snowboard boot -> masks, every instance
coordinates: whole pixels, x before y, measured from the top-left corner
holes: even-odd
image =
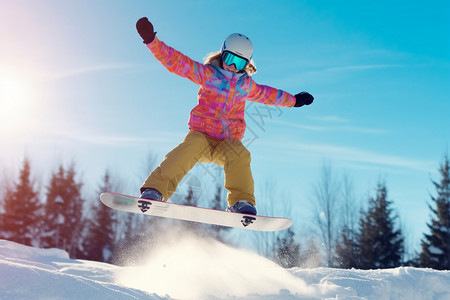
[[[245,200],[240,200],[242,201],[239,201],[235,204],[231,206],[228,206],[227,210],[226,211],[244,214],[256,215],[257,213],[255,206],[254,206],[249,202]]]
[[[159,201],[163,201],[163,195],[157,190],[152,188],[148,188],[144,190],[143,190],[141,195],[140,198],[146,199]]]

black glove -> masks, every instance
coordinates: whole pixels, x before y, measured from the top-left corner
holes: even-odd
[[[313,102],[314,98],[312,95],[307,92],[301,92],[295,95],[296,101],[294,107],[300,107],[304,105],[309,105]]]
[[[139,19],[136,24],[137,31],[144,41],[142,41],[146,44],[150,43],[154,40],[156,33],[154,30],[152,23],[149,21],[147,17],[142,17],[144,18]]]

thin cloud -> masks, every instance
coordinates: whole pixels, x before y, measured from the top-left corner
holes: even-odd
[[[137,67],[137,65],[128,63],[113,63],[109,64],[97,65],[77,68],[71,68],[60,70],[48,72],[44,74],[44,77],[48,79],[58,79],[76,76],[87,74],[95,72],[109,71],[118,70],[128,69]]]
[[[349,120],[338,116],[330,115],[328,116],[312,116],[307,118],[313,120],[314,120],[322,122],[330,122],[343,123],[348,123],[351,121]]]
[[[284,147],[278,143],[275,147],[277,152],[281,151],[290,152],[285,155],[292,158],[293,155],[300,155],[304,158],[306,156],[322,157],[331,158],[337,161],[342,161],[355,163],[358,165],[376,165],[397,168],[428,172],[433,170],[434,166],[434,162],[412,159],[400,156],[390,155],[379,153],[358,148],[335,145],[327,144],[308,144],[298,143],[294,144],[290,142],[288,147]]]
[[[303,74],[308,76],[313,75],[320,75],[340,73],[351,72],[369,71],[373,70],[390,69],[404,68],[419,67],[423,67],[430,66],[430,64],[357,64],[353,65],[348,65],[338,66],[320,69],[312,70]]]
[[[384,134],[389,133],[388,131],[379,129],[367,128],[348,125],[331,125],[333,126],[327,125],[326,126],[320,125],[315,125],[301,124],[282,121],[274,120],[271,122],[281,125],[285,127],[289,127],[297,129],[312,131],[325,131],[329,132],[331,131],[335,132],[337,131],[352,132],[370,134]],[[350,122],[343,119],[339,123],[345,123]]]
[[[337,72],[352,71],[371,70],[376,69],[397,68],[405,67],[408,65],[394,64],[374,64],[370,65],[360,65],[344,66],[328,68],[321,71],[322,72]]]
[[[143,136],[121,135],[115,135],[101,134],[82,132],[75,132],[71,130],[61,130],[59,131],[47,131],[42,138],[51,142],[55,139],[59,141],[64,140],[68,142],[72,142],[113,147],[127,147],[131,145],[135,146],[142,145],[148,145],[152,143],[161,143],[173,141],[173,136],[177,134],[170,132],[160,132],[156,135],[141,137]]]

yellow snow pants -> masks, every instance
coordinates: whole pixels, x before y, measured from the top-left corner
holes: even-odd
[[[185,138],[184,141],[166,155],[160,166],[153,171],[143,184],[141,189],[150,188],[157,189],[164,197],[164,201],[168,200],[176,190],[179,183],[186,174],[193,168],[196,163],[213,163],[224,168],[225,178],[225,187],[228,191],[228,195],[227,199],[230,206],[241,200],[246,200],[255,205],[254,187],[254,183],[250,167],[251,157],[250,153],[240,141],[235,139],[221,140],[214,139],[200,132],[194,131],[190,131]]]

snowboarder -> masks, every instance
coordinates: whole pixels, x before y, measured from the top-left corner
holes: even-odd
[[[168,46],[157,38],[152,23],[145,17],[137,21],[136,28],[144,43],[160,63],[171,72],[186,78],[199,85],[198,104],[192,109],[188,123],[190,130],[182,143],[169,152],[159,166],[149,176],[141,187],[141,198],[163,201],[167,201],[175,191],[178,184],[196,163],[214,163],[224,168],[228,206],[227,211],[256,215],[254,188],[254,183],[250,167],[250,153],[241,142],[246,126],[244,118],[245,102],[248,100],[270,105],[289,107],[299,107],[312,104],[314,97],[305,91],[294,96],[281,90],[255,83],[250,76],[256,72],[256,68],[252,60],[253,46],[249,38],[242,34],[235,33],[226,38],[219,52],[209,55],[205,60],[204,64],[197,62]]]

